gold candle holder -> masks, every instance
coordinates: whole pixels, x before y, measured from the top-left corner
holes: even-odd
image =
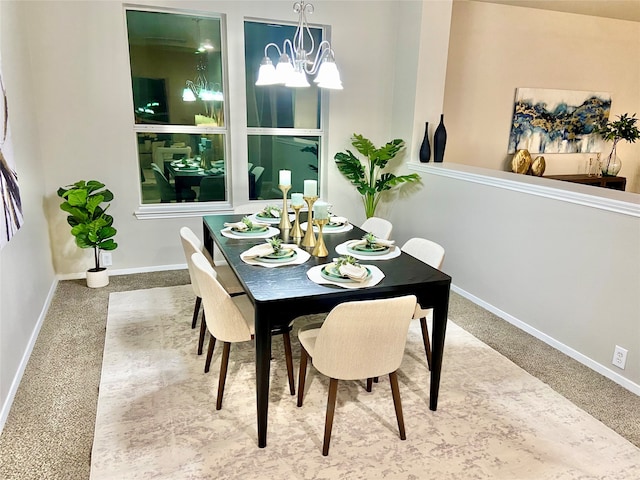
[[[302,205],[291,205],[295,213],[295,217],[294,222],[291,233],[291,238],[295,241],[302,239],[303,235],[302,229],[300,227],[299,215]]]
[[[311,254],[316,257],[328,257],[328,251],[325,244],[323,237],[323,228],[329,221],[328,217],[324,219],[318,219],[313,221],[315,225],[317,225],[319,230],[317,242]]]
[[[279,185],[279,189],[283,192],[283,207],[280,220],[279,227],[282,230],[287,230],[291,229],[291,224],[289,218],[287,203],[287,193],[290,189],[292,185]]]
[[[316,242],[315,235],[313,231],[313,204],[317,201],[318,197],[316,196],[310,197],[304,196],[303,198],[307,204],[308,208],[307,224],[307,228],[304,237],[302,241],[302,246],[308,249],[315,247]]]

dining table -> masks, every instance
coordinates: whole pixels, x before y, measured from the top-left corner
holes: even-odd
[[[253,246],[265,242],[265,238],[233,238],[223,235],[224,224],[242,221],[244,215],[230,214],[218,214],[203,216],[203,232],[204,246],[213,258],[214,243],[237,277],[254,307],[257,417],[258,446],[263,449],[267,444],[267,428],[269,397],[271,346],[272,332],[289,326],[294,319],[304,315],[329,312],[334,307],[344,302],[387,298],[413,294],[423,308],[433,308],[432,343],[432,360],[430,378],[429,409],[433,411],[437,409],[450,291],[451,277],[404,252],[394,258],[385,260],[360,262],[375,265],[384,273],[384,278],[375,285],[364,288],[344,288],[334,285],[319,284],[309,279],[307,272],[313,267],[332,262],[333,257],[340,257],[334,249],[350,239],[361,239],[366,232],[355,226],[351,230],[324,234],[323,238],[328,251],[328,257],[311,256],[305,263],[266,268],[246,263],[241,258],[241,254]],[[291,230],[285,229],[278,234],[284,242],[295,243],[289,236]],[[307,214],[301,212],[301,222]]]

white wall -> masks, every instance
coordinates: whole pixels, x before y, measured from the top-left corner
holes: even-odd
[[[640,113],[640,23],[528,8],[464,1],[454,1],[445,95],[445,121],[448,137],[445,160],[500,170],[510,170],[511,155],[507,155],[507,149],[516,87],[523,87],[610,92],[612,99],[611,120],[623,113]],[[624,166],[619,175],[627,177],[627,191],[640,193],[640,143],[630,144],[622,142],[617,150]],[[584,173],[589,154],[544,154],[547,165],[546,174]],[[602,151],[607,153],[612,149],[609,142]]]
[[[524,182],[508,173],[444,162],[440,167],[426,167],[416,164],[414,168],[420,171],[426,187],[393,211],[394,237],[401,243],[414,236],[430,238],[444,246],[446,253],[443,271],[452,276],[453,284],[465,294],[487,308],[640,395],[640,321],[640,200],[636,194],[605,190],[606,196],[593,198],[590,186],[571,185],[571,189],[556,189],[558,182],[529,176]],[[616,344],[629,350],[626,370],[620,370],[610,364]],[[621,207],[617,213],[599,208],[599,204]],[[584,204],[564,201],[563,197],[572,196]]]
[[[0,52],[3,78],[8,101],[9,116],[24,217],[24,224],[14,237],[0,252],[0,431],[4,423],[9,407],[29,355],[32,343],[35,339],[55,283],[46,219],[43,213],[43,205],[45,194],[45,175],[36,122],[37,104],[31,95],[33,85],[29,67],[29,52],[23,39],[24,20],[16,2],[0,2]]]

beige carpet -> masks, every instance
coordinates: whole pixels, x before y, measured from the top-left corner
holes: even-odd
[[[91,479],[333,479],[380,478],[403,479],[640,479],[640,450],[498,353],[449,321],[438,412],[428,410],[428,379],[417,322],[410,330],[405,358],[399,376],[408,440],[399,440],[388,380],[384,379],[368,394],[360,382],[341,382],[329,457],[321,456],[321,451],[328,381],[310,367],[304,406],[298,409],[288,391],[281,339],[275,338],[267,449],[257,448],[256,430],[253,349],[250,343],[233,346],[222,411],[214,410],[220,353],[217,347],[210,374],[203,374],[204,358],[196,356],[197,330],[190,330],[193,296],[189,286],[111,293],[91,471]],[[296,368],[299,352],[296,336],[292,336]]]

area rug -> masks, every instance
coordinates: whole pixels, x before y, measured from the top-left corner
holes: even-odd
[[[340,382],[329,457],[321,456],[328,381],[310,366],[304,404],[300,409],[288,391],[282,338],[274,337],[267,448],[257,448],[254,357],[252,342],[232,345],[223,409],[214,410],[221,348],[217,345],[210,373],[204,374],[204,356],[196,356],[198,330],[190,328],[194,297],[189,285],[111,294],[92,457],[91,479],[381,479],[617,479],[640,479],[640,450],[479,340],[460,328],[450,319],[447,332],[438,410],[434,412],[428,409],[429,380],[418,322],[412,323],[399,376],[407,439],[399,439],[388,378],[382,378],[369,394],[362,382]],[[292,335],[295,368],[299,359],[299,346],[296,335]],[[318,318],[305,317],[296,321],[295,327]]]

